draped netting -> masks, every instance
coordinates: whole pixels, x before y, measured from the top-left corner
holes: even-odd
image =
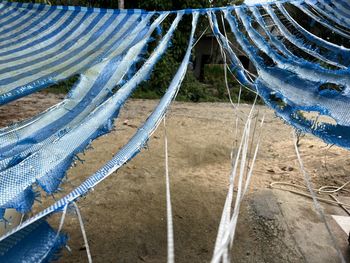
[[[0,217],[4,219],[5,209],[14,209],[24,214],[30,211],[37,195],[34,188],[39,186],[50,195],[57,191],[68,169],[78,154],[88,147],[92,140],[111,131],[114,121],[124,104],[141,82],[147,80],[158,62],[167,51],[173,35],[184,16],[192,16],[192,27],[184,57],[160,102],[134,135],[114,157],[69,194],[13,229],[0,238],[0,261],[18,262],[25,258],[29,262],[44,262],[55,257],[55,250],[65,244],[66,236],[52,229],[45,220],[54,213],[65,211],[70,206],[139,153],[160,123],[172,101],[176,96],[186,73],[194,43],[197,23],[200,16],[206,16],[228,64],[229,70],[244,87],[256,93],[283,119],[298,130],[314,134],[329,143],[350,149],[350,44],[350,5],[344,0],[300,0],[296,1],[281,1],[248,6],[244,5],[204,9],[194,9],[166,12],[149,12],[141,10],[116,10],[4,2],[0,2],[0,104],[5,104],[78,74],[78,80],[63,101],[40,114],[27,120],[0,129]],[[295,10],[307,16],[312,24],[342,41],[336,42],[324,37],[299,22],[290,10]],[[170,22],[165,33],[158,37],[156,46],[148,57],[141,62],[149,43],[155,40],[153,36],[166,21]],[[237,55],[238,51],[244,53],[252,62],[254,70],[244,68]],[[219,235],[213,261],[221,260],[221,240]],[[316,120],[306,116],[305,111],[317,115]],[[234,229],[238,214],[235,214],[230,229]],[[222,236],[226,236],[226,246],[230,240],[221,227]],[[242,140],[247,141],[248,133]],[[228,218],[224,217],[223,222],[227,222]]]

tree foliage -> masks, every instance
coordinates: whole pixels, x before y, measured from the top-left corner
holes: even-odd
[[[150,80],[141,86],[137,94],[140,98],[144,94],[151,94],[156,97],[163,94],[184,55],[188,43],[189,33],[191,30],[191,16],[185,16],[179,26],[172,39],[171,46],[163,59],[156,66]],[[148,10],[157,10],[161,11],[166,10],[172,10],[206,8],[213,6],[226,6],[234,3],[235,2],[227,0],[215,0],[211,6],[209,0],[147,0],[149,1],[135,0],[131,1],[127,0],[126,5],[129,8],[138,8]],[[188,72],[184,82],[184,84],[180,91],[179,96],[183,100],[199,101],[206,100],[210,100],[210,93],[207,89],[207,86],[203,85],[195,79],[192,72]],[[208,26],[208,22],[205,17],[201,17],[197,26],[197,38]],[[244,0],[237,1],[235,3],[240,3]],[[165,23],[165,27],[170,25]]]

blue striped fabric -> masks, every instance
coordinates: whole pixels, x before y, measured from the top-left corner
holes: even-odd
[[[0,103],[2,104],[31,93],[72,75],[82,73],[90,67],[98,63],[109,56],[113,49],[119,45],[123,38],[130,34],[138,34],[134,29],[144,30],[137,26],[148,14],[140,10],[127,10],[127,11],[64,7],[52,7],[41,5],[9,3],[3,2],[6,6],[0,24],[8,26],[2,30],[0,41],[0,62],[3,66],[0,70]],[[30,24],[18,28],[18,25],[31,20]]]
[[[303,41],[303,40],[294,36],[283,24],[274,12],[272,8],[269,6],[265,6],[265,9],[269,15],[270,15],[274,22],[278,27],[281,31],[287,40],[294,44],[296,46],[297,46],[307,53],[313,56],[318,59],[323,61],[326,63],[336,66],[342,67],[342,66],[339,62],[339,60],[333,61],[325,56],[324,54],[321,54],[316,50],[312,47],[307,46]]]
[[[249,86],[257,91],[267,104],[274,109],[279,116],[298,129],[311,133],[325,140],[326,142],[349,148],[350,139],[349,132],[349,101],[350,73],[348,48],[323,40],[307,31],[295,22],[281,3],[248,7],[242,6],[234,9],[235,16],[228,10],[223,11],[233,33],[242,50],[247,54],[259,73],[256,80]],[[221,44],[230,56],[233,67],[244,71],[243,67],[237,61],[220,33],[218,24],[214,14],[209,12],[209,19],[213,25],[214,32]],[[280,17],[274,12],[279,10],[295,29],[302,33],[307,40],[317,46],[321,46],[324,49],[314,49],[301,38],[292,34],[282,22]],[[312,112],[331,117],[335,123],[316,123],[299,115],[300,111]],[[306,59],[293,53],[293,45],[286,45],[285,39],[315,58],[315,60]],[[284,37],[278,38],[272,34],[268,25],[272,20]],[[337,91],[327,88],[328,84],[343,87],[344,91]],[[330,65],[336,65],[337,69],[331,69],[318,62],[320,60]],[[262,17],[261,12],[269,15],[270,21]],[[275,64],[266,64],[266,56]],[[256,30],[256,22],[260,25],[261,32]],[[298,2],[296,6],[304,8]],[[270,40],[268,42],[264,35]],[[307,2],[312,5],[311,1]],[[315,19],[318,23],[320,20]]]
[[[56,211],[60,211],[62,209],[73,201],[86,194],[91,189],[122,166],[124,164],[135,156],[143,147],[162,119],[173,98],[176,94],[185,75],[188,62],[190,58],[192,45],[196,26],[199,14],[194,12],[192,23],[193,27],[188,48],[186,54],[180,67],[163,98],[148,119],[127,144],[104,166],[68,195],[57,202],[34,217],[24,222],[21,226],[2,237],[0,241],[6,242],[7,237],[11,237],[11,235]],[[129,82],[122,92],[117,94],[110,99],[103,105],[98,108],[101,113],[108,110],[108,108],[115,104],[115,100],[119,100],[122,98],[127,98],[136,85],[141,82],[144,77],[148,75],[159,58],[165,51],[168,46],[170,38],[177,26],[184,12],[179,12],[171,27],[149,60]],[[105,104],[109,102],[111,104]]]
[[[318,11],[318,12],[326,17],[330,20],[337,24],[347,28],[350,29],[350,22],[349,15],[341,9],[340,9],[335,5],[333,5],[330,1],[318,0],[317,6],[316,4],[314,8]],[[333,6],[328,5],[331,3]]]
[[[349,14],[350,12],[350,3],[345,0],[340,0],[333,3],[334,4],[340,9],[345,10],[343,11]]]
[[[82,122],[78,122],[75,127],[68,131],[63,135],[55,135],[41,144],[40,150],[37,150],[35,143],[30,140],[36,152],[31,152],[29,157],[22,161],[18,164],[0,173],[0,194],[4,199],[0,197],[0,207],[12,207],[18,209],[16,202],[20,207],[26,202],[32,202],[27,198],[17,198],[21,193],[29,188],[35,182],[39,183],[41,187],[49,193],[55,192],[65,172],[71,164],[73,157],[87,146],[91,140],[104,133],[110,130],[110,123],[112,119],[119,111],[119,106],[121,106],[129,95],[122,99],[117,98],[115,102],[108,100],[111,105],[109,110],[99,111],[95,110],[87,119],[80,118]],[[100,85],[111,89],[113,86],[106,84],[111,83],[117,83],[121,80],[119,71],[116,70],[120,64],[116,63],[119,59],[115,57],[104,65],[100,75],[96,77],[96,86],[92,85],[90,91],[95,94]],[[124,73],[125,74],[127,70],[132,64],[132,59],[135,59],[146,44],[151,34],[164,18],[162,14],[153,24],[148,31],[146,37],[142,34],[142,41],[136,44],[138,50],[130,49],[126,55],[129,64]],[[47,133],[48,136],[53,126],[61,125],[72,120],[76,115],[75,111],[68,111],[65,115],[45,126],[43,131],[37,134]],[[89,98],[85,104],[78,103],[76,106],[78,112],[84,109],[88,106]],[[135,41],[134,35],[130,35],[129,37],[124,39],[125,43]],[[35,123],[29,127],[27,133],[31,131],[33,125],[35,129]],[[26,143],[22,143],[19,150],[22,150]],[[14,180],[19,181],[13,189],[13,187]],[[12,195],[8,192],[11,188]],[[148,21],[144,21],[146,27]],[[119,90],[116,95],[121,94]],[[1,195],[1,193],[6,193],[6,195]],[[13,199],[18,200],[13,203]],[[20,173],[23,177],[19,178]],[[153,17],[150,14],[148,18]],[[29,173],[23,171],[30,171]],[[28,151],[25,151],[26,155]]]
[[[315,6],[311,4],[307,5],[306,3],[294,3],[293,1],[292,5],[293,4],[310,17],[315,21],[316,21],[324,26],[329,29],[333,31],[343,37],[350,39],[350,33],[348,32],[346,32],[339,28],[335,25],[331,24],[328,20],[323,17],[317,15],[313,12],[311,11],[310,7],[311,7]]]
[[[310,41],[320,47],[324,49],[322,53],[327,59],[333,62],[333,64],[347,68],[350,66],[350,49],[327,41],[311,33],[305,29],[296,21],[292,17],[287,11],[282,4],[277,3],[276,5],[288,21],[304,36]]]
[[[301,130],[312,133],[320,137],[329,143],[335,144],[348,148],[350,140],[349,131],[349,94],[347,91],[343,92],[338,92],[326,89],[322,90],[322,85],[329,83],[343,87],[347,90],[349,86],[350,71],[349,66],[344,65],[343,69],[336,69],[332,70],[323,67],[319,64],[314,62],[301,60],[293,56],[282,57],[273,49],[279,45],[274,47],[267,43],[264,38],[259,35],[251,25],[253,18],[247,16],[245,7],[235,8],[236,16],[224,11],[225,16],[230,25],[231,29],[242,49],[247,54],[258,70],[259,75],[255,82],[255,88],[268,104],[275,109],[277,113],[289,123]],[[290,33],[289,34],[275,14],[272,6],[264,6],[264,8],[287,39],[298,47],[308,52],[318,58],[321,58],[318,50],[312,50]],[[297,113],[300,111],[317,112],[321,115],[325,115],[334,119],[335,123],[330,124],[326,123],[321,123],[316,128],[313,121],[304,118]],[[265,60],[260,54],[261,51],[271,59],[275,63],[275,67],[266,65]],[[238,21],[241,22],[246,33],[239,30]],[[283,101],[284,105],[278,105],[279,101]],[[255,18],[259,12],[255,9]],[[343,49],[340,45],[338,49]],[[262,24],[261,17],[260,24]]]
[[[13,132],[10,132],[7,128],[2,135],[0,131],[0,157],[5,158],[15,155],[24,150],[24,147],[27,148],[42,141],[51,135],[69,124],[83,111],[87,114],[86,108],[90,108],[90,112],[93,108],[92,99],[100,93],[103,88],[104,92],[97,98],[95,103],[99,104],[102,98],[106,97],[114,87],[110,85],[106,85],[112,75],[119,65],[117,62],[120,60],[122,55],[132,46],[145,36],[143,32],[137,33],[137,38],[129,38],[128,42],[124,37],[123,44],[119,43],[120,47],[117,51],[114,58],[110,62],[105,65],[105,69],[100,72],[97,71],[100,75],[93,76],[89,76],[89,81],[93,83],[88,92],[87,93],[86,80],[83,79],[82,83],[78,83],[76,88],[80,91],[76,94],[72,93],[69,99],[60,105],[61,113],[60,115],[57,114],[53,115],[51,110],[50,115],[43,118],[41,115],[40,124],[38,119],[35,124],[29,125],[26,124],[23,128],[16,126]],[[90,72],[94,72],[96,70],[91,68]],[[134,60],[129,58],[128,58],[130,62]],[[139,51],[135,56],[139,55]],[[129,67],[133,66],[130,63]],[[120,81],[119,79],[116,83]]]
[[[268,43],[252,26],[252,18],[246,14],[247,9],[243,8],[238,8],[240,9],[236,9],[236,13],[240,18],[250,38],[259,49],[269,56],[276,63],[278,67],[286,69],[300,76],[308,76],[309,80],[328,82],[334,83],[336,84],[350,86],[350,71],[348,67],[344,66],[345,70],[332,70],[322,67],[318,64],[306,61],[300,62],[299,59],[293,58],[292,57],[286,58],[274,50],[273,46]],[[281,26],[280,28],[282,32],[286,32],[288,30],[282,27],[281,23],[275,23]],[[291,34],[288,34],[288,39],[292,38]],[[340,66],[339,62],[336,62],[335,65]],[[272,12],[269,8],[268,13]],[[315,51],[310,54],[318,53]],[[256,50],[254,53],[258,53]],[[328,60],[324,61],[328,63]],[[334,64],[331,61],[330,64]]]

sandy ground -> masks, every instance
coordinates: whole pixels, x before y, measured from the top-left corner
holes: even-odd
[[[172,106],[167,118],[167,131],[169,143],[169,161],[175,234],[175,256],[177,262],[208,262],[211,258],[221,213],[228,187],[228,177],[231,169],[230,154],[234,137],[234,116],[230,104],[218,103],[204,103],[196,104],[175,102]],[[259,106],[259,120],[266,113],[261,145],[249,194],[243,204],[232,255],[233,262],[338,262],[334,249],[309,199],[282,191],[269,189],[269,185],[273,180],[304,184],[295,155],[292,138],[292,129],[286,125],[264,106]],[[164,129],[162,124],[151,138],[146,148],[133,160],[98,186],[90,194],[79,201],[94,262],[165,262],[167,253],[164,163]],[[77,163],[68,173],[69,182],[63,185],[63,192],[54,196],[58,198],[78,185],[107,161],[125,144],[156,105],[157,101],[131,100],[123,109],[113,132],[93,142],[93,148],[80,155],[85,164]],[[350,180],[350,165],[349,152],[334,146],[330,147],[318,139],[308,135],[301,138],[300,149],[306,169],[317,187],[324,185],[339,185]],[[40,93],[30,97],[0,108],[0,122],[2,126],[14,121],[28,117],[58,102],[63,96]],[[66,219],[64,230],[70,235],[69,245],[71,253],[65,251],[59,262],[86,262],[86,253],[77,218],[72,211]],[[346,235],[333,225],[331,226],[345,252],[347,250]],[[345,214],[342,210],[334,206],[323,205],[327,214]],[[54,201],[52,197],[43,198],[43,204],[36,203],[35,211],[39,211]],[[57,227],[59,219],[58,214],[50,219],[51,224]],[[242,112],[248,112],[250,106],[242,105]]]

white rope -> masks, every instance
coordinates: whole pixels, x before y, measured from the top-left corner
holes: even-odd
[[[175,262],[174,249],[174,240],[173,223],[172,208],[171,201],[170,182],[169,173],[168,152],[168,142],[167,137],[166,122],[166,118],[165,116],[163,120],[164,126],[164,135],[165,157],[165,166],[166,188],[166,195],[167,217],[167,231],[168,253],[168,258],[167,262],[169,263],[173,263]]]
[[[207,31],[209,27],[208,25],[206,28],[200,36],[195,43],[194,43],[192,48],[194,48],[199,42],[205,34]]]
[[[242,186],[243,173],[240,174],[239,183],[241,186],[238,187],[238,191],[236,199],[236,203],[234,207],[234,212],[228,225],[227,226],[225,234],[222,239],[221,246],[217,250],[216,254],[213,255],[212,262],[220,262],[221,260],[224,262],[229,262],[230,258],[228,253],[228,249],[232,247],[233,242],[240,208],[241,203],[245,194],[246,194],[250,184],[258,151],[259,149],[262,131],[262,127],[264,123],[264,117],[262,118],[260,129],[260,134],[256,146],[251,166],[248,171],[245,182],[244,188],[243,192],[242,190],[243,186]],[[242,154],[241,169],[245,170],[244,164],[246,159],[246,155]],[[245,139],[245,151],[247,154],[248,145],[246,137]]]
[[[229,98],[231,104],[234,110],[235,118],[235,133],[232,147],[231,154],[230,153],[231,161],[234,157],[233,152],[234,152],[234,148],[237,147],[238,139],[238,132],[239,112],[240,108],[241,90],[241,85],[239,85],[239,93],[237,101],[237,105],[235,106],[232,100],[232,99],[228,83],[227,69],[229,69],[228,65],[227,64],[227,58],[226,54],[222,45],[219,41],[219,38],[218,41],[224,61],[224,71],[225,83]],[[228,39],[223,18],[221,15],[226,41],[228,42]],[[235,78],[237,82],[241,84],[237,78]]]
[[[265,118],[265,112],[264,114],[261,121],[260,128],[260,134],[259,134],[255,150],[251,165],[249,168],[248,174],[246,179],[246,183],[244,191],[244,193],[245,195],[247,191],[250,184],[251,178],[253,173],[254,167],[258,152],[260,145],[260,143],[262,135],[262,129],[264,124]]]
[[[240,100],[242,91],[240,86],[237,107],[233,104],[228,85],[227,74],[227,68],[232,73],[230,69],[227,65],[227,60],[226,53],[219,37],[215,35],[219,44],[221,52],[225,65],[225,81],[226,89],[228,90],[230,102],[233,107],[236,118],[235,119],[235,133],[231,151],[232,169],[230,176],[230,183],[220,222],[212,260],[212,262],[230,262],[230,255],[229,250],[232,246],[238,218],[240,206],[244,196],[246,193],[250,183],[253,169],[259,147],[261,132],[257,143],[251,167],[249,167],[250,157],[248,157],[249,140],[250,136],[251,122],[253,118],[253,114],[258,95],[256,95],[254,102],[248,115],[242,112],[241,117],[239,114]],[[242,116],[247,116],[239,147],[235,157],[234,154],[234,149],[237,148],[238,140],[238,125],[239,119],[243,121]],[[233,200],[234,184],[237,173],[239,161],[240,163],[240,171],[238,180],[237,193],[235,204],[232,217],[231,216],[231,207]],[[224,36],[226,40],[226,45],[229,46],[229,42],[222,15],[221,18],[224,30]],[[209,23],[213,31],[214,30],[214,26],[210,16],[213,13],[208,13]],[[255,125],[250,146],[252,148],[254,140],[256,126]],[[264,117],[260,125],[262,126],[264,122]],[[244,177],[245,180],[244,190],[243,188]]]
[[[284,191],[286,191],[306,197],[312,199],[312,195],[311,195],[299,190],[295,190],[290,188],[284,188],[283,186],[291,187],[293,188],[305,190],[309,193],[308,188],[301,185],[289,183],[290,182],[281,182],[277,181],[279,182],[274,182],[270,183],[270,187],[276,189]],[[334,201],[332,200],[320,197],[317,197],[317,200],[325,203],[339,206],[344,209],[347,213],[349,212],[347,208],[350,208],[350,204],[345,203],[341,202],[337,199],[330,193],[328,193],[330,197],[334,199]],[[318,192],[319,189],[314,189],[314,192],[320,194],[325,194],[328,192]],[[343,189],[343,191],[350,192],[344,189]]]
[[[251,119],[249,118],[247,122],[247,126],[248,126],[244,140],[244,144],[240,165],[240,170],[237,189],[237,193],[235,203],[234,210],[234,214],[239,210],[237,209],[242,199],[241,197],[241,193],[242,189],[244,172],[245,170],[248,151],[249,141],[249,137],[251,125]],[[227,244],[225,244],[225,242],[223,242],[224,249],[223,257],[224,261],[225,262],[229,261],[229,257]],[[226,237],[227,233],[231,232],[232,233],[230,226],[230,220],[226,221],[226,231],[225,235]],[[230,214],[228,214],[228,218],[229,220],[230,218]]]
[[[82,217],[79,209],[76,203],[74,201],[72,202],[75,208],[78,218],[80,224],[81,230],[83,237],[85,245],[87,255],[88,259],[88,262],[91,263],[93,262],[90,250],[86,233]]]
[[[342,190],[346,191],[348,191],[344,189],[349,183],[350,185],[350,181],[347,182],[343,184],[343,185],[339,187],[333,186],[324,186],[320,187],[317,191],[321,193],[336,193]]]
[[[233,160],[233,150],[235,146],[233,143],[232,148],[231,154],[232,164],[232,170],[230,176],[230,183],[228,192],[223,211],[220,223],[214,251],[214,255],[218,251],[220,242],[222,239],[223,234],[226,230],[225,231],[225,226],[227,226],[230,219],[231,211],[231,206],[233,198],[234,187],[234,183],[238,166],[239,160],[241,153],[243,145],[243,141],[244,141],[247,134],[248,122],[247,122],[244,128],[240,144],[237,153],[235,157],[235,160]],[[255,101],[250,112],[248,116],[248,121],[251,118],[254,106],[255,106]],[[236,131],[235,138],[237,138],[238,128],[237,122],[238,124],[237,118],[236,120]],[[249,137],[249,133],[248,131],[248,135]],[[237,108],[234,109],[237,110]],[[237,116],[237,111],[236,114]]]
[[[342,263],[346,262],[343,255],[331,230],[325,216],[324,212],[317,199],[317,197],[313,189],[310,176],[309,175],[306,171],[304,167],[304,165],[300,155],[297,143],[297,136],[295,131],[293,132],[294,146],[295,150],[302,174],[304,175],[305,182],[310,193],[311,194],[314,205],[315,208],[320,218],[324,223],[327,230],[331,238],[334,247],[337,251],[337,253]]]
[[[228,83],[227,74],[227,59],[226,54],[223,47],[218,38],[217,38],[220,48],[221,54],[224,60],[224,69],[225,85],[228,93],[229,99],[235,114],[236,118],[236,129],[235,138],[234,138],[231,152],[230,157],[232,161],[232,165],[233,169],[230,178],[230,183],[228,192],[221,218],[220,222],[217,236],[214,250],[214,254],[216,253],[219,247],[223,234],[225,230],[225,226],[228,224],[231,212],[231,206],[233,197],[234,185],[234,179],[237,168],[239,155],[242,148],[242,144],[243,140],[242,140],[236,156],[235,160],[237,161],[233,162],[234,156],[233,158],[233,153],[234,149],[237,144],[238,125],[238,108],[240,100],[240,96],[238,97],[238,101],[237,108],[234,104],[232,100]],[[225,36],[227,40],[226,30],[225,31]],[[214,31],[212,23],[210,24]],[[211,22],[211,19],[208,20]]]
[[[56,235],[55,239],[57,239],[59,235],[62,230],[64,223],[68,207],[68,206],[67,204],[64,208],[64,210],[63,210],[60,222],[59,228]]]
[[[230,262],[229,250],[232,246],[239,213],[240,205],[243,200],[243,198],[247,191],[250,184],[251,178],[259,147],[260,144],[261,132],[264,121],[264,116],[261,122],[260,133],[257,143],[252,161],[251,167],[247,167],[248,153],[250,133],[254,104],[250,112],[244,128],[241,140],[235,160],[232,161],[232,170],[230,176],[230,184],[223,211],[216,240],[212,262]],[[234,184],[237,172],[239,162],[240,160],[240,170],[237,189],[238,192],[236,198],[233,214],[231,218],[231,205],[233,200]],[[243,188],[244,177],[245,179],[245,183]]]
[[[234,109],[236,108],[232,100],[231,93],[229,87],[227,75],[227,70],[228,66],[227,63],[227,59],[226,54],[222,45],[220,44],[219,44],[221,52],[222,57],[223,55],[224,63],[224,70],[225,84],[227,91],[229,99],[229,100],[231,104]],[[221,16],[222,21],[223,25],[224,33],[226,40],[228,40],[224,22],[223,20],[223,16]]]
[[[242,150],[243,145],[243,141],[246,134],[247,125],[245,125],[243,133],[241,142],[239,146],[235,161],[232,164],[232,168],[233,166],[230,176],[230,183],[227,196],[225,202],[222,214],[216,241],[214,251],[214,255],[218,253],[219,247],[221,244],[222,239],[225,229],[226,224],[230,215],[230,210],[233,198],[234,184],[234,179],[237,171],[240,154]]]
[[[214,251],[214,256],[213,254],[212,262],[220,262],[222,257],[227,258],[228,256],[226,243],[227,245],[227,237],[225,241],[225,236],[227,236],[228,230],[231,214],[231,205],[233,201],[233,197],[234,183],[237,172],[240,156],[241,158],[241,165],[243,161],[245,149],[247,145],[246,143],[246,139],[248,132],[249,126],[249,119],[248,119],[244,129],[240,145],[238,151],[230,177],[230,182],[229,191],[226,200],[222,215],[222,219],[220,223],[218,236]],[[240,178],[239,180],[238,191],[240,190]]]
[[[55,243],[58,238],[60,233],[62,230],[64,223],[68,207],[68,206],[67,204],[64,208],[60,221],[59,227],[57,232],[53,243]],[[52,250],[48,250],[45,254],[45,255],[41,257],[41,259],[37,262],[41,262],[45,260],[48,255],[51,251]]]
[[[245,170],[248,152],[249,141],[249,137],[251,125],[251,120],[249,117],[247,124],[248,127],[246,131],[246,135],[244,139],[244,146],[241,159],[240,167],[240,171],[237,189],[238,189],[237,192],[234,209],[234,215],[239,212],[239,207],[242,200],[241,193],[242,195],[243,178]],[[231,237],[234,233],[234,229],[233,231],[228,231],[227,230],[226,235],[230,232],[232,233]],[[227,224],[227,229],[230,230],[230,225],[228,221]],[[226,252],[227,254],[227,247],[225,247]],[[230,239],[233,240],[233,237]]]
[[[228,69],[231,74],[240,85],[244,87],[248,90],[253,92],[255,93],[257,92],[247,87],[240,82],[236,76],[231,70],[230,67],[227,66]],[[212,13],[214,12],[208,11],[207,14],[208,19],[209,23],[209,25],[211,28],[212,32],[215,32],[213,22],[210,16],[215,14]],[[218,42],[222,55],[222,50],[224,50],[223,45],[222,47],[221,39],[215,34],[214,33],[216,40],[217,38],[217,44]],[[242,71],[243,69],[245,72],[250,74],[249,70],[248,72],[241,64]],[[226,43],[230,43],[232,44],[227,37],[226,35]],[[219,33],[220,35],[222,34],[220,33]],[[239,51],[240,53],[242,52],[240,51]],[[226,32],[226,29],[225,30]]]
[[[236,198],[236,203],[234,209],[234,213],[232,216],[232,220],[234,220],[234,224],[232,227],[231,236],[230,247],[232,247],[237,221],[240,209],[240,206],[244,196],[248,190],[251,180],[257,155],[259,149],[261,136],[262,132],[262,127],[264,123],[264,120],[265,116],[263,116],[263,118],[261,122],[260,130],[260,134],[256,145],[254,155],[252,160],[252,164],[251,166],[247,168],[247,175],[246,175],[244,188],[242,192],[239,191]],[[249,161],[248,150],[249,137],[248,135],[247,140],[245,158],[244,162]],[[241,173],[241,179],[243,179],[244,172],[246,167],[245,166],[245,162],[242,166],[241,164],[241,169],[245,169],[240,171]],[[239,187],[242,188],[243,186]]]

